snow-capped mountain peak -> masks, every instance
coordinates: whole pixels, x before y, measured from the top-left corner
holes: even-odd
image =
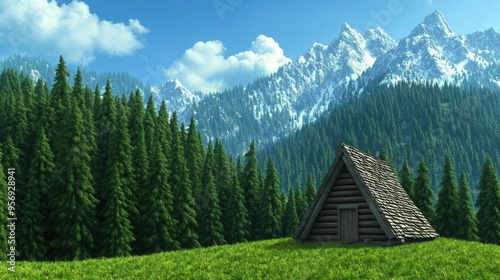
[[[152,86],[150,90],[153,95],[157,109],[161,104],[161,102],[165,101],[168,109],[177,111],[180,118],[189,118],[190,109],[192,105],[202,100],[204,96],[201,92],[195,92],[191,91],[182,85],[182,84],[177,78],[172,80],[168,80],[160,86]]]
[[[440,84],[446,82],[461,85],[464,81],[484,75],[484,70],[491,66],[500,63],[500,34],[492,29],[482,32],[476,32],[472,34],[460,36],[454,33],[441,12],[436,11],[430,15],[412,31],[408,37],[404,38],[399,42],[398,46],[379,58],[369,72],[370,78],[386,73],[384,82],[393,83],[402,80],[424,82],[436,82]],[[496,81],[500,77],[492,78]]]
[[[367,47],[370,52],[374,57],[378,57],[384,54],[398,45],[382,28],[378,27],[374,29],[370,29],[366,31],[363,37],[365,38]]]
[[[437,10],[431,14],[424,19],[422,23],[421,23],[411,32],[411,36],[415,37],[419,35],[426,35],[434,37],[438,37],[445,38],[454,37],[457,35],[453,31],[441,12]]]

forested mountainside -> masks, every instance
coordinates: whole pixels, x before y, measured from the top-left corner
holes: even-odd
[[[449,152],[455,163],[457,174],[463,171],[467,174],[474,187],[479,179],[479,172],[486,155],[491,157],[498,167],[500,162],[500,96],[498,92],[482,88],[461,88],[446,84],[442,86],[401,82],[397,84],[388,86],[372,82],[360,92],[356,92],[342,104],[337,106],[329,113],[313,124],[305,126],[299,131],[264,149],[261,153],[262,158],[273,157],[280,175],[282,187],[303,185],[308,173],[313,175],[317,184],[320,184],[332,161],[337,144],[341,141],[377,155],[383,149],[398,171],[406,157],[414,171],[422,158],[430,169],[433,189],[437,189],[440,181],[445,154]]]
[[[337,103],[344,93],[363,88],[368,80],[379,79],[382,84],[394,84],[400,81],[423,83],[451,84],[463,87],[484,87],[498,90],[500,84],[499,53],[500,32],[490,29],[465,35],[455,34],[440,11],[436,11],[428,16],[397,44],[381,29],[369,30],[363,35],[346,24],[342,27],[339,35],[328,45],[314,43],[310,50],[294,62],[282,66],[277,73],[258,79],[244,88],[237,88],[205,98],[193,110],[206,135],[219,135],[230,151],[238,153],[251,138],[259,139],[265,145],[299,129],[305,124],[315,121]]]

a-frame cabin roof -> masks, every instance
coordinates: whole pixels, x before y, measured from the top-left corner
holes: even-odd
[[[324,203],[341,168],[345,166],[350,172],[374,215],[387,236],[391,240],[400,243],[406,240],[431,239],[439,236],[418,208],[409,197],[388,163],[341,142],[337,149],[334,161],[323,181],[313,202],[307,213],[303,218],[297,232],[294,237],[299,241],[306,240],[312,225]]]

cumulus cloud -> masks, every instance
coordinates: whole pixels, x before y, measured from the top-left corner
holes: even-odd
[[[180,80],[187,88],[204,92],[210,92],[219,91],[237,85],[244,85],[249,82],[258,77],[267,75],[276,72],[280,66],[291,61],[284,53],[277,42],[273,38],[263,35],[259,35],[252,43],[250,49],[227,57],[225,55],[226,49],[221,41],[217,41],[197,42],[189,49],[165,71],[167,78]]]
[[[89,7],[86,3],[76,0],[66,4],[59,5],[56,1],[40,0],[0,0],[0,45],[7,49],[9,53],[47,54],[54,56],[63,55],[68,62],[86,65],[95,59],[95,55],[99,53],[115,56],[130,55],[144,46],[140,36],[150,31],[135,19],[130,19],[128,23],[115,23],[105,20],[100,20],[98,16],[90,12]]]

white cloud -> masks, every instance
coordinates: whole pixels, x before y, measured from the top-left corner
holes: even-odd
[[[256,78],[276,72],[280,66],[291,61],[288,57],[284,56],[284,52],[273,38],[263,35],[259,35],[252,43],[250,49],[227,57],[224,56],[225,48],[223,43],[219,41],[197,42],[189,49],[165,71],[167,78],[180,80],[188,89],[209,92],[219,91],[237,85],[245,85]]]
[[[40,0],[0,0],[0,45],[7,49],[9,53],[44,54],[54,56],[63,55],[68,62],[86,65],[94,59],[97,52],[114,56],[129,55],[144,46],[140,36],[150,31],[143,26],[135,19],[130,19],[128,24],[111,22],[106,20],[100,20],[98,16],[90,12],[89,7],[86,3],[75,0],[67,4],[59,5],[56,1]]]

